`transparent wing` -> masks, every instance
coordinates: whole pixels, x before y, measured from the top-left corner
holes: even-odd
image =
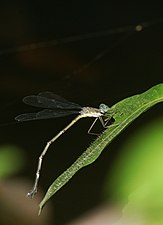
[[[69,102],[69,101],[60,96],[48,91],[44,91],[46,92],[41,92],[37,95],[43,97],[45,97],[51,99],[55,99],[62,102],[67,102],[65,103]]]
[[[51,92],[42,92],[37,95],[33,95],[25,97],[23,100],[23,102],[27,104],[32,106],[44,108],[59,109],[79,109],[83,108],[79,105],[75,103],[70,102],[63,98]]]
[[[62,117],[74,114],[78,114],[80,112],[76,110],[62,110],[60,109],[55,111],[53,110],[45,109],[41,111],[36,113],[26,113],[19,115],[15,117],[15,120],[20,121],[28,121],[32,120],[47,119],[53,118]]]

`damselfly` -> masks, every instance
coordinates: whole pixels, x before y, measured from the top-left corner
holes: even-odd
[[[52,118],[61,117],[74,114],[78,114],[74,120],[63,129],[54,137],[49,141],[47,143],[40,156],[39,157],[38,163],[34,185],[32,189],[27,195],[28,196],[32,198],[33,198],[37,191],[40,174],[43,158],[45,155],[50,145],[66,131],[74,124],[80,119],[86,117],[94,117],[95,119],[88,132],[90,132],[90,131],[97,120],[98,119],[100,120],[104,128],[105,126],[104,122],[102,118],[105,113],[109,110],[108,106],[104,104],[100,104],[99,108],[87,107],[82,107],[79,105],[75,103],[70,102],[63,98],[57,95],[50,92],[43,92],[36,95],[34,95],[28,96],[23,99],[23,102],[29,105],[37,107],[44,108],[44,109],[38,112],[34,113],[26,113],[19,115],[15,118],[18,121],[27,121]]]

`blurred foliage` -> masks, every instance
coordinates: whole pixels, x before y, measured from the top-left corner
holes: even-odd
[[[163,118],[160,118],[151,123],[144,127],[132,136],[128,141],[123,147],[122,152],[115,164],[112,174],[109,173],[105,189],[106,196],[110,196],[110,192],[116,202],[124,204],[123,212],[125,216],[135,214],[139,217],[144,217],[148,225],[151,224],[163,224]]]
[[[6,178],[12,175],[13,175],[21,170],[24,164],[25,159],[24,158],[23,152],[17,147],[12,145],[2,145],[4,146],[0,146],[0,179]]]

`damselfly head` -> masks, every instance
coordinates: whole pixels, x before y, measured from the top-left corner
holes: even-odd
[[[101,112],[102,113],[106,113],[110,108],[106,105],[102,103],[103,104],[100,104],[99,108]]]

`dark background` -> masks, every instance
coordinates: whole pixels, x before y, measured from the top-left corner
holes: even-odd
[[[36,111],[31,107],[26,106],[20,101],[24,96],[49,90],[83,106],[87,105],[97,107],[102,101],[110,106],[126,97],[140,93],[163,81],[163,4],[157,4],[157,1],[139,4],[137,1],[129,3],[118,3],[114,1],[35,1],[31,3],[27,1],[6,1],[0,4],[0,89],[1,110],[0,114],[1,124],[9,124],[0,128],[0,144],[14,144],[23,148],[27,158],[27,164],[23,171],[20,175],[33,180],[38,157],[46,142],[68,123],[73,117],[17,124],[12,124],[15,116],[24,112]],[[113,142],[93,165],[82,170],[60,191],[52,199],[55,208],[55,215],[58,225],[69,221],[102,202],[102,192],[105,176],[119,152],[119,148],[132,132],[157,117],[161,116],[161,106],[156,106],[141,117]],[[91,119],[85,119],[76,125],[54,144],[45,159],[40,184],[45,192],[54,179],[66,169],[89,145],[96,138],[86,134],[92,121]],[[81,39],[66,43],[52,44],[51,40],[73,37],[80,35]],[[148,25],[140,32],[135,32],[134,27],[138,24],[144,22]],[[112,34],[94,38],[93,32],[99,33],[110,30]],[[30,50],[32,43],[44,42],[44,47],[33,45],[34,50]],[[86,34],[92,34],[92,38],[81,38]],[[24,50],[18,47],[26,45]],[[122,28],[120,33],[117,28]]]

